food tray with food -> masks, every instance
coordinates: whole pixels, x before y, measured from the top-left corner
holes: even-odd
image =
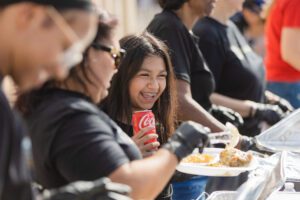
[[[192,154],[186,158],[177,166],[177,170],[183,173],[198,175],[211,176],[236,176],[243,172],[248,171],[254,170],[258,165],[257,160],[249,153],[243,152],[239,150],[232,148],[223,149],[217,148],[205,148],[202,154],[202,158],[197,152]]]

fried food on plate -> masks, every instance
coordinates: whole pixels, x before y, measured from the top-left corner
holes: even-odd
[[[234,148],[227,148],[220,152],[220,160],[219,162],[224,165],[232,167],[241,167],[249,165],[253,157],[251,153],[242,151]]]
[[[207,154],[201,154],[197,153],[199,154],[192,154],[184,158],[182,162],[189,163],[209,163],[213,161],[214,160],[214,156]]]

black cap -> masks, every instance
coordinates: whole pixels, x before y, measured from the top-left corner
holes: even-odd
[[[45,5],[50,5],[56,8],[61,10],[66,9],[78,9],[89,10],[93,10],[95,9],[93,4],[91,0],[0,0],[0,7],[2,7],[17,3],[28,2]]]

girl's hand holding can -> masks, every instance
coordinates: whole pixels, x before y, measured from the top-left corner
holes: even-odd
[[[152,155],[155,151],[156,152],[160,144],[157,140],[158,136],[156,133],[152,133],[148,134],[146,134],[154,128],[152,127],[145,127],[147,128],[142,128],[137,134],[136,132],[132,138],[132,139],[138,147],[140,150],[144,158]]]

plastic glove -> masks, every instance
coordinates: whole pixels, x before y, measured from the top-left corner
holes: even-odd
[[[294,111],[294,109],[292,105],[286,100],[282,98],[278,98],[276,101],[270,102],[270,104],[277,105],[281,108],[284,113],[289,113],[293,111]]]
[[[183,158],[190,154],[195,148],[199,147],[199,152],[201,153],[203,149],[208,143],[208,138],[207,134],[209,133],[209,129],[206,128],[199,124],[194,122],[189,121],[181,124],[166,144],[165,144],[161,147],[164,148],[170,151],[175,154],[179,162],[182,158]]]
[[[289,113],[295,110],[294,109],[293,107],[287,100],[276,95],[275,94],[268,91],[265,92],[266,99],[268,104],[277,105],[281,108],[284,113]]]
[[[211,110],[210,108],[210,113],[217,119],[224,124],[227,122],[229,122],[238,127],[242,126],[244,123],[243,119],[240,114],[236,112],[229,108],[221,106],[213,105],[212,106]]]
[[[131,190],[129,186],[121,184],[115,183],[110,182],[110,179],[106,178],[102,178],[93,182],[83,181],[78,181],[65,186],[58,189],[48,191],[44,191],[43,196],[43,200],[132,200],[128,196]]]
[[[261,104],[257,103],[254,108],[254,112],[255,112],[253,116],[254,117],[262,121],[264,121],[270,125],[273,125],[285,117],[285,115],[279,106],[275,105],[265,104]]]
[[[238,145],[240,150],[245,151],[251,150],[255,145],[254,140],[254,138],[252,137],[245,136],[241,136],[239,142],[239,144]]]

